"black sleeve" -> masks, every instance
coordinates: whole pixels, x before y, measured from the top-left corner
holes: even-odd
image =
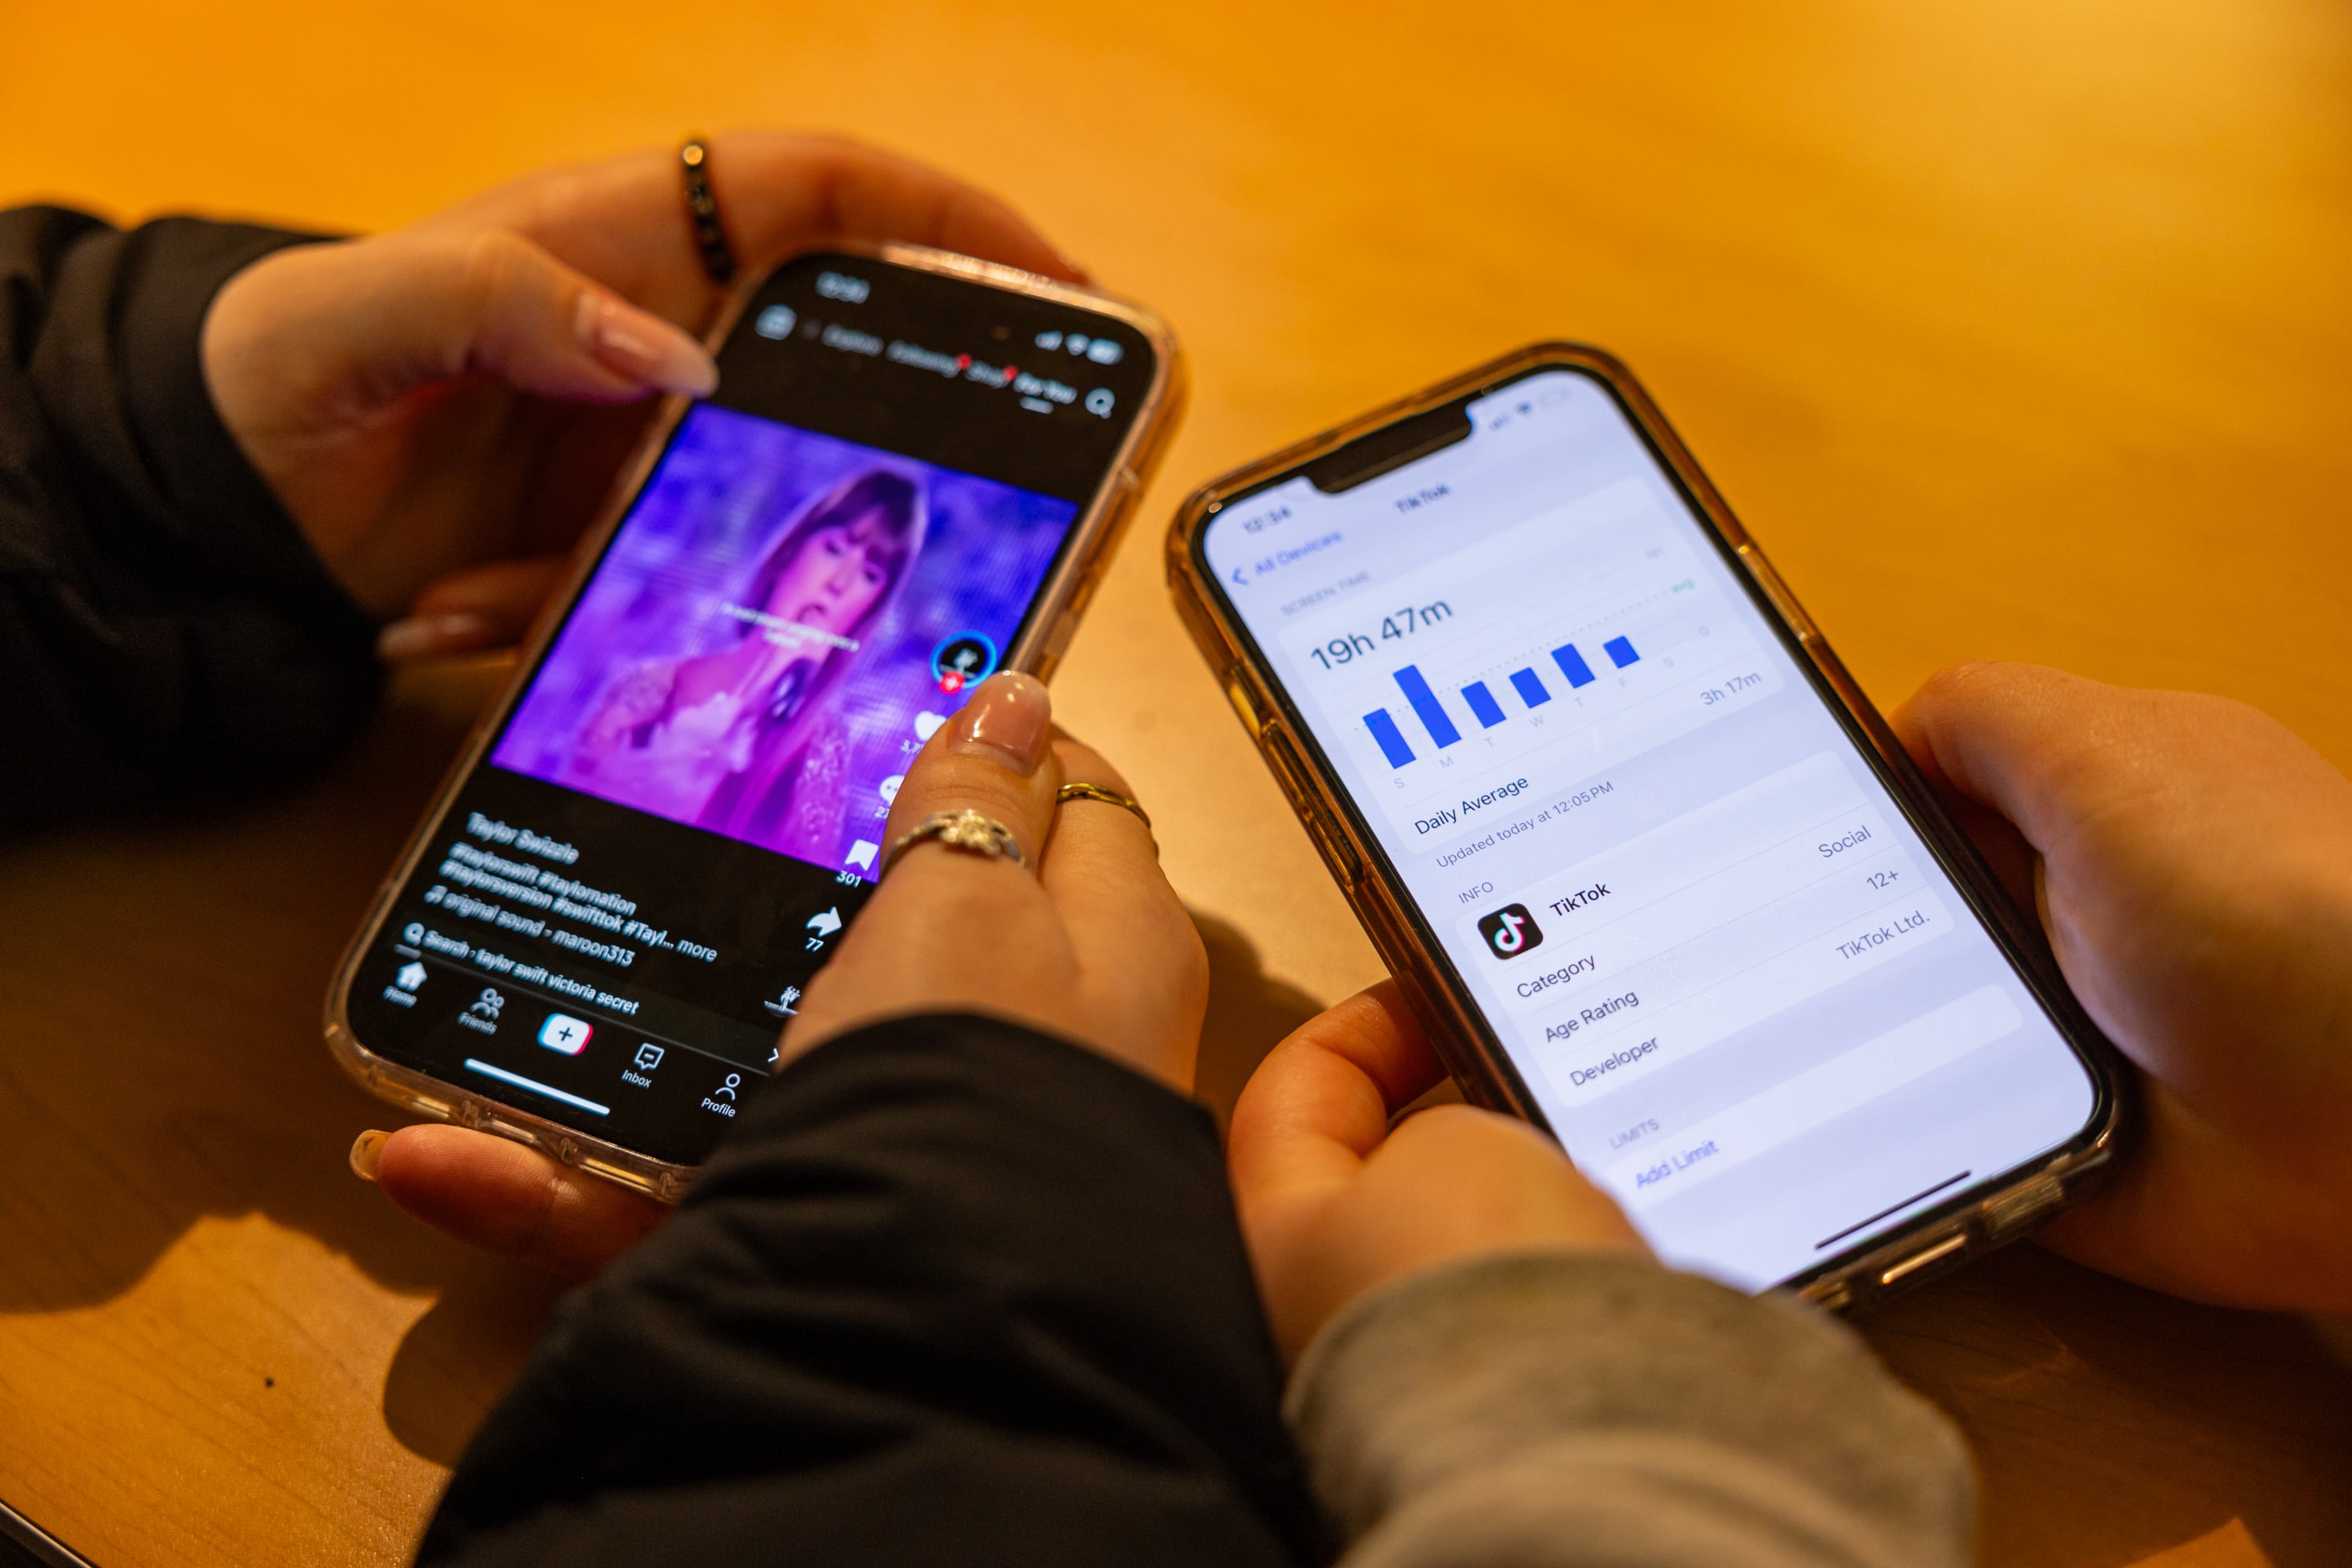
[[[1088,1051],[1010,1026],[966,1016],[897,1021],[825,1044],[771,1083],[671,1220],[598,1282],[566,1300],[524,1375],[475,1438],[420,1548],[423,1564],[698,1565],[760,1564],[1297,1564],[1323,1557],[1318,1517],[1278,1409],[1282,1380],[1234,1215],[1213,1122],[1197,1106]]]
[[[0,830],[100,803],[209,795],[266,781],[320,759],[351,732],[372,701],[377,680],[369,620],[317,560],[302,533],[244,457],[215,411],[202,374],[199,332],[217,289],[244,266],[304,237],[250,227],[168,218],[124,232],[61,208],[0,211]]]

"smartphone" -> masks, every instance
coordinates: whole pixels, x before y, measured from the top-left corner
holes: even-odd
[[[1297,813],[1470,1098],[1545,1127],[1669,1262],[1753,1290],[1786,1286],[1838,1308],[1940,1270],[2050,1215],[2107,1164],[2121,1126],[2120,1075],[2035,937],[1632,374],[1600,351],[1549,343],[1528,348],[1226,476],[1190,498],[1169,536],[1169,569],[1180,610]]]
[[[1181,367],[1170,331],[1146,310],[1012,269],[913,247],[800,257],[739,290],[712,339],[721,378],[713,396],[666,405],[581,551],[580,563],[383,887],[340,967],[326,1005],[330,1047],[367,1089],[410,1110],[511,1137],[591,1173],[673,1198],[775,1067],[779,1036],[879,876],[889,803],[914,752],[987,676],[1003,668],[1050,675],[1179,414]]]

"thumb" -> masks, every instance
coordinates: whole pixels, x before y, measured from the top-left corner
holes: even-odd
[[[2152,717],[2141,694],[2049,668],[1981,660],[1937,671],[1893,716],[1896,732],[1930,777],[1963,797],[1999,811],[2036,849],[2048,854],[2078,825],[2081,797],[2110,793],[2117,772],[2145,766]]]
[[[1245,1228],[1261,1214],[1320,1196],[1360,1173],[1363,1162],[1386,1137],[1396,1114],[1444,1079],[1444,1070],[1393,981],[1384,981],[1305,1023],[1269,1054],[1244,1088],[1232,1115],[1227,1142],[1229,1168]]]
[[[701,345],[674,324],[632,305],[518,235],[495,229],[456,238],[420,237],[390,244],[378,256],[387,310],[355,314],[363,354],[394,370],[409,363],[435,381],[469,373],[494,375],[523,392],[573,400],[622,401],[655,391],[706,395],[717,386],[716,367]]]
[[[717,384],[716,364],[698,342],[673,324],[626,301],[517,234],[496,228],[468,234],[408,233],[282,251],[238,275],[216,300],[205,325],[208,374],[234,389],[245,367],[278,384],[285,406],[365,414],[424,387],[468,375],[490,376],[527,394],[575,401],[624,402],[658,392],[707,395]]]
[[[507,560],[457,570],[428,584],[410,607],[406,616],[387,625],[379,635],[378,654],[386,663],[402,664],[509,647],[520,642],[559,586],[571,564],[565,556]]]
[[[2055,670],[2021,664],[1974,662],[1940,669],[1889,716],[1891,724],[1915,763],[2021,908],[2034,909],[2036,865],[2069,821],[2060,782],[2076,771],[2074,760],[2098,721],[2095,697],[2115,689]]]
[[[651,1197],[565,1167],[520,1144],[467,1129],[430,1123],[362,1134],[351,1153],[353,1172],[378,1185],[397,1207],[436,1230],[492,1254],[513,1258],[571,1282],[591,1279],[667,1216],[667,1207]]]

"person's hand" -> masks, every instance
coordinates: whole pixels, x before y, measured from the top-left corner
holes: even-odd
[[[2174,1294],[2240,1306],[2352,1313],[2352,784],[2283,726],[2244,705],[2210,696],[2125,689],[2034,667],[1977,663],[1940,672],[1894,716],[1896,729],[1932,782],[1957,799],[1964,821],[2013,890],[2034,900],[2065,979],[2094,1020],[2140,1071],[2145,1127],[2109,1189],[2042,1233],[2053,1248],[2091,1266]]]
[[[469,1246],[573,1283],[593,1278],[666,1217],[669,1207],[652,1197],[569,1168],[521,1144],[488,1133],[446,1124],[425,1122],[390,1131],[362,1132],[350,1153],[353,1173],[378,1184],[395,1205],[412,1217]]]
[[[379,619],[404,616],[384,633],[386,657],[408,658],[515,642],[529,625],[661,392],[708,393],[716,371],[696,337],[723,301],[692,244],[676,153],[665,149],[535,174],[391,234],[278,251],[237,274],[219,292],[205,319],[202,349],[207,384],[226,427],[356,601]],[[731,242],[747,271],[843,239],[918,241],[1070,279],[1079,274],[1003,203],[917,163],[835,139],[744,132],[711,142],[710,177]]]
[[[1440,1082],[1444,1073],[1392,983],[1383,983],[1313,1018],[1274,1049],[1253,1076],[1236,1104],[1228,1135],[1228,1158],[1244,1235],[1277,1342],[1286,1360],[1295,1361],[1327,1319],[1363,1291],[1412,1272],[1480,1254],[1548,1249],[1646,1254],[1646,1247],[1611,1200],[1580,1175],[1556,1144],[1525,1122],[1461,1104],[1432,1107],[1394,1123],[1398,1112]]]
[[[811,983],[782,1045],[786,1063],[843,1033],[897,1016],[969,1011],[1006,1018],[1094,1048],[1184,1093],[1191,1089],[1208,983],[1207,956],[1190,917],[1161,873],[1150,833],[1135,815],[1108,803],[1077,799],[1055,808],[1063,782],[1088,782],[1126,795],[1127,785],[1098,753],[1052,731],[1047,689],[1028,675],[1003,674],[981,684],[971,701],[925,745],[894,798],[887,832],[891,844],[936,813],[973,809],[1010,828],[1034,870],[924,841],[908,849],[884,879],[831,963]]]
[[[909,769],[892,805],[889,843],[937,811],[975,809],[1010,827],[1034,871],[926,843],[911,848],[884,880],[806,993],[782,1046],[786,1063],[843,1032],[893,1016],[947,1011],[980,1012],[1022,1023],[1097,1050],[1181,1091],[1189,1090],[1207,988],[1207,960],[1195,928],[1160,871],[1149,830],[1120,807],[1080,799],[1055,808],[1060,784],[1080,780],[1128,794],[1120,776],[1091,749],[1052,733],[1046,689],[1027,675],[995,676],[927,744]],[[574,1280],[593,1276],[667,1212],[651,1199],[568,1169],[521,1145],[452,1126],[425,1125],[362,1135],[352,1164],[411,1215],[472,1244]]]
[[[705,275],[687,222],[676,153],[664,149],[525,177],[394,234],[276,252],[232,278],[208,310],[202,346],[207,384],[226,426],[344,585],[371,615],[394,619],[381,641],[386,658],[405,660],[514,643],[536,615],[661,391],[707,392],[716,371],[695,337],[725,299]],[[1081,275],[1001,201],[906,160],[825,137],[750,132],[715,139],[709,172],[732,245],[747,271],[841,239],[905,239],[1071,279]],[[454,1126],[362,1134],[352,1164],[416,1217],[471,1243],[574,1279],[593,1273],[667,1212],[654,1201],[559,1166],[520,1145]]]

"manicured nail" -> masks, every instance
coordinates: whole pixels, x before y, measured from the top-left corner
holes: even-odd
[[[1024,775],[1034,773],[1045,760],[1051,743],[1051,700],[1044,683],[1024,673],[1006,672],[991,678],[977,689],[971,700],[957,716],[950,734],[950,749],[961,753],[985,756]]]
[[[394,664],[416,662],[450,654],[499,646],[509,639],[505,627],[488,616],[472,612],[457,612],[439,615],[410,617],[388,624],[378,633],[377,654],[383,662]]]
[[[668,322],[608,297],[587,292],[582,296],[576,326],[583,342],[600,363],[658,390],[703,397],[716,389],[719,378],[715,363],[698,342]]]
[[[386,1131],[371,1130],[360,1134],[350,1150],[349,1162],[353,1173],[362,1180],[373,1184],[376,1182],[381,1152],[390,1134]]]

